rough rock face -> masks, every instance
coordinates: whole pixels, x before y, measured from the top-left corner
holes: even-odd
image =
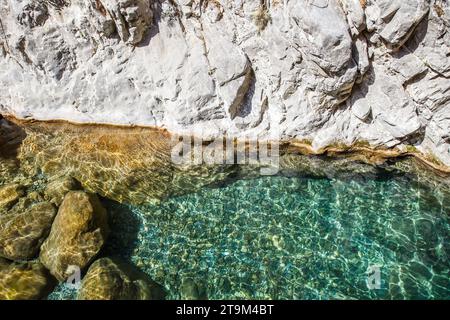
[[[105,241],[108,233],[107,216],[106,212],[95,195],[86,193],[81,191],[71,191],[65,197],[52,226],[50,234],[41,247],[40,260],[59,281],[65,280],[70,274],[71,266],[77,267],[81,269],[85,268],[99,252]]]
[[[148,30],[152,20],[152,12],[150,6],[153,0],[105,0],[103,1],[96,1],[96,9],[99,10],[102,15],[106,17],[100,30],[103,30],[106,36],[110,36],[114,34],[114,31],[117,31],[122,41],[123,41],[129,44],[139,44]]]
[[[4,185],[0,187],[0,214],[4,213],[5,212],[11,208],[14,204],[18,202],[19,198],[24,195],[24,187],[18,184],[7,184],[9,185]]]
[[[49,201],[57,206],[60,206],[65,196],[69,191],[78,190],[80,189],[79,183],[75,179],[71,177],[66,176],[64,177],[58,177],[49,182],[45,189],[44,193],[45,198]]]
[[[0,300],[32,300],[44,298],[52,289],[55,284],[54,280],[42,264],[38,262],[18,263],[12,263],[4,259],[0,258]]]
[[[420,151],[432,153],[450,166],[450,32],[450,3],[445,0],[213,0],[74,0],[68,1],[0,0],[0,112],[13,114],[21,118],[52,119],[58,118],[80,122],[88,122],[161,126],[177,133],[187,132],[207,136],[230,135],[277,136],[312,140],[315,149],[338,142],[349,144],[357,140],[366,141],[375,146],[415,145]]]
[[[16,210],[0,215],[0,255],[11,260],[29,260],[37,256],[40,247],[42,243],[48,235],[54,218],[56,214],[56,210],[54,206],[47,202],[42,202],[33,205],[24,210]]]
[[[94,262],[83,279],[78,298],[80,300],[159,300],[164,298],[164,292],[161,286],[149,279],[147,275],[135,269],[131,266],[117,260],[108,258],[103,258]]]

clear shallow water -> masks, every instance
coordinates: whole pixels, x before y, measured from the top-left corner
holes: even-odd
[[[239,299],[244,298],[267,299],[363,299],[367,298],[404,299],[450,299],[450,199],[432,190],[427,190],[412,180],[402,177],[374,180],[339,180],[286,177],[280,176],[238,181],[221,188],[206,188],[197,193],[168,199],[160,204],[144,207],[128,207],[105,201],[111,215],[113,233],[104,255],[116,254],[130,260],[167,289],[169,299],[180,299],[180,285],[184,279],[191,279],[205,290],[209,299]],[[374,265],[380,266],[381,287],[377,290],[369,290],[367,286],[367,268]],[[50,298],[72,298],[75,292],[61,285]]]

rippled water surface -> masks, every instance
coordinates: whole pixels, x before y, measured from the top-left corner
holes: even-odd
[[[126,207],[107,202],[113,217],[114,234],[107,249],[108,253],[119,254],[130,260],[167,288],[168,298],[179,299],[182,280],[192,279],[210,299],[270,298],[275,299],[335,299],[387,298],[392,299],[450,298],[450,198],[419,186],[417,182],[402,177],[372,180],[339,180],[284,177],[279,176],[238,181],[221,188],[206,188],[197,193],[172,198],[157,205],[145,207]],[[376,287],[376,273],[367,272],[370,267],[380,271],[380,287],[371,291],[368,287],[368,282]]]
[[[409,160],[385,161],[386,165],[364,165],[363,161],[336,156],[306,157],[293,152],[281,155],[280,176],[243,179],[255,176],[254,166],[178,167],[171,162],[171,139],[165,132],[141,128],[130,129],[60,124],[33,124],[23,128],[3,120],[0,133],[4,140],[0,155],[0,184],[15,183],[26,186],[28,198],[33,191],[42,192],[53,177],[71,177],[79,181],[85,190],[104,196],[102,200],[110,216],[109,222],[112,232],[99,256],[119,256],[135,265],[165,287],[169,299],[185,298],[195,291],[197,296],[213,299],[365,299],[450,299],[450,192],[448,176],[435,175]],[[76,297],[77,290],[61,283],[48,299],[71,299]],[[112,200],[136,205],[122,205]]]

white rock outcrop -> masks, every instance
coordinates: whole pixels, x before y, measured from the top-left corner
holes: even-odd
[[[430,152],[450,166],[450,3],[446,0],[0,0],[0,113],[41,120],[60,119],[83,122],[160,126],[174,132],[199,134],[209,137],[223,135],[265,137],[280,134],[283,139],[312,139],[314,149],[338,142],[349,144],[358,140],[364,140],[375,146],[389,146],[414,145],[424,152]]]

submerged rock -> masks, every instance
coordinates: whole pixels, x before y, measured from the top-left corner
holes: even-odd
[[[83,192],[84,191],[71,191],[65,196],[51,229],[50,235],[41,247],[40,260],[60,282],[70,276],[68,268],[75,266],[81,269],[86,267],[98,253],[104,244],[109,232],[107,220],[107,214],[96,195]]]
[[[10,185],[1,186],[0,189],[0,214],[10,209],[19,199],[21,197],[24,195],[24,187],[18,184],[8,184]]]
[[[80,182],[84,189],[115,201],[139,204],[145,203],[149,198],[158,197],[167,194],[172,176],[173,167],[170,160],[171,140],[169,135],[162,131],[148,128],[138,128],[134,129],[105,126],[77,126],[66,124],[35,123],[27,126],[27,137],[23,144],[19,157],[23,168],[35,175],[39,169],[48,176],[53,177],[70,176]],[[46,191],[47,195],[53,197],[52,187],[50,185]],[[37,149],[40,157],[35,157]]]
[[[45,298],[50,292],[55,284],[55,281],[41,263],[37,262],[17,263],[13,263],[1,258],[0,259],[0,300],[28,300]]]
[[[24,211],[20,210],[12,210],[6,214],[0,215],[0,256],[13,260],[28,260],[37,256],[40,247],[42,243],[48,235],[54,218],[56,214],[56,210],[54,206],[47,202],[43,202],[32,205]]]
[[[61,204],[66,194],[70,191],[76,190],[80,189],[80,185],[74,178],[70,177],[59,177],[49,182],[44,192],[46,199],[51,202],[58,206]]]
[[[82,282],[82,285],[78,297],[79,300],[159,300],[164,299],[165,294],[161,286],[154,282],[144,273],[130,265],[114,259],[108,258],[103,258],[96,261],[92,264]]]
[[[203,300],[207,298],[206,293],[203,287],[202,286],[197,284],[193,279],[189,278],[183,280],[181,285],[180,288],[180,298],[183,300]]]

